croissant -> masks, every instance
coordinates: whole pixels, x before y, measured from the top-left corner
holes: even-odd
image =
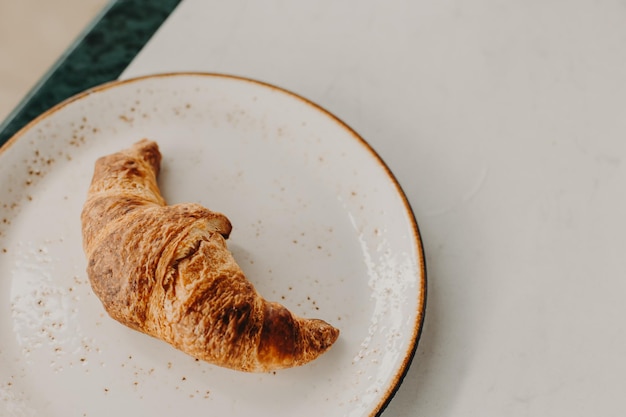
[[[280,304],[263,299],[247,279],[225,244],[232,227],[228,218],[194,203],[166,205],[157,184],[161,155],[155,142],[143,139],[127,149],[98,159],[81,217],[84,250],[88,261],[87,271],[92,288],[110,316],[124,325],[162,340],[196,358],[222,367],[251,372],[263,372],[302,365],[313,360],[326,351],[338,338],[339,330],[322,320],[297,317]]]

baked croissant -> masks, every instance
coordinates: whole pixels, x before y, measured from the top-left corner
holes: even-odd
[[[301,365],[313,360],[328,349],[338,337],[340,331],[322,320],[297,317],[280,304],[264,300],[247,279],[227,248],[225,240],[231,232],[231,224],[223,214],[213,212],[197,204],[166,205],[157,184],[161,155],[156,143],[145,139],[125,150],[98,159],[81,217],[84,250],[88,259],[87,271],[92,288],[111,317],[132,328],[165,341],[194,357],[221,366],[242,371],[261,372]]]

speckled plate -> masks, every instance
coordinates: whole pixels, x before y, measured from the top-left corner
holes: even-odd
[[[87,91],[55,107],[29,124],[1,149],[0,158],[0,415],[48,416],[175,415],[367,416],[379,413],[389,401],[410,364],[422,326],[425,303],[425,265],[418,229],[404,194],[382,160],[355,132],[323,109],[291,93],[256,81],[227,76],[206,74],[169,74],[116,82]],[[144,136],[158,141],[164,156],[160,180],[163,194],[170,203],[194,201],[227,214],[235,227],[228,244],[244,271],[265,298],[281,302],[299,315],[322,318],[340,328],[341,336],[331,350],[309,365],[267,374],[245,374],[197,361],[153,338],[131,330],[110,319],[91,290],[86,274],[79,217],[96,158],[126,147]]]

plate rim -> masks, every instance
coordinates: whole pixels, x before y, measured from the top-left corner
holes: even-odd
[[[419,291],[417,303],[417,316],[412,330],[411,345],[407,350],[402,362],[382,398],[371,411],[370,416],[380,416],[392,400],[399,389],[412,363],[423,331],[426,311],[427,291],[427,274],[426,261],[423,242],[418,223],[410,203],[401,185],[387,164],[369,143],[351,127],[337,116],[320,105],[288,89],[260,80],[243,76],[216,72],[183,71],[185,72],[171,72],[150,74],[123,79],[114,80],[91,87],[60,102],[33,119],[21,128],[0,147],[0,159],[6,151],[31,129],[41,122],[70,104],[94,94],[123,86],[148,80],[182,77],[221,78],[228,79],[232,81],[248,83],[275,91],[295,99],[330,118],[342,128],[368,152],[383,170],[400,197],[405,211],[411,223],[412,242],[416,245],[419,272],[418,283]]]

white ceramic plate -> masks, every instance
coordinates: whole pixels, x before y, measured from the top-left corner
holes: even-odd
[[[289,92],[255,81],[221,75],[199,74],[169,74],[111,83],[86,92],[59,105],[32,122],[2,148],[0,160],[0,414],[13,416],[210,415],[247,416],[364,416],[378,414],[390,400],[410,364],[422,326],[425,303],[425,268],[419,233],[412,213],[402,190],[379,157],[355,132],[324,110]],[[265,298],[281,302],[297,314],[324,319],[341,329],[340,338],[330,351],[306,366],[267,374],[246,374],[199,362],[157,340],[124,327],[108,317],[89,286],[82,249],[79,216],[96,158],[126,147],[144,136],[157,141],[164,156],[160,180],[162,191],[169,203],[194,201],[227,214],[235,227],[228,244],[244,271]]]

